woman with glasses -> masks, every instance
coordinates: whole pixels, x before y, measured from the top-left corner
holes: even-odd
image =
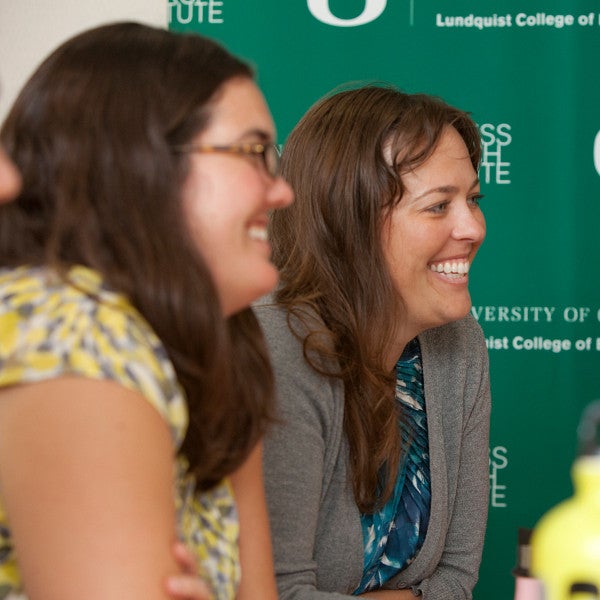
[[[282,154],[282,173],[297,192],[294,204],[272,216],[270,236],[282,281],[273,296],[256,309],[271,351],[279,403],[279,421],[265,437],[265,480],[280,598],[287,600],[341,600],[353,595],[400,600],[423,596],[424,600],[471,599],[482,551],[488,503],[488,439],[490,400],[487,353],[482,332],[470,314],[469,268],[486,234],[477,171],[481,148],[477,127],[467,114],[431,96],[406,94],[389,87],[369,86],[337,93],[314,105],[290,134]]]
[[[265,237],[270,213],[292,202],[291,188],[278,176],[273,119],[248,67],[212,41],[199,36],[177,34],[133,23],[118,23],[90,30],[67,41],[45,60],[25,85],[2,127],[1,140],[22,174],[22,189],[15,200],[0,207],[0,599],[23,593],[31,600],[118,598],[150,600],[178,597],[226,599],[275,599],[261,467],[261,438],[272,416],[272,377],[262,337],[249,303],[271,290],[279,278]],[[205,584],[182,588],[197,571]],[[188,559],[177,539],[192,552]]]

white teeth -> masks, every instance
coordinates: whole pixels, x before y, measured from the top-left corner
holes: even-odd
[[[469,272],[470,264],[468,261],[454,262],[448,262],[443,263],[431,264],[430,269],[435,272],[447,274],[447,275],[452,274],[465,275]]]
[[[248,228],[248,234],[251,239],[261,241],[268,241],[268,237],[267,228],[262,226],[252,226]]]

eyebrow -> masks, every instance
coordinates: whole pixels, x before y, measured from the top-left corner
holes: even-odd
[[[259,128],[254,128],[246,131],[237,139],[241,141],[247,138],[258,138],[262,142],[266,142],[273,141],[274,137],[271,133]]]
[[[420,199],[431,194],[437,193],[441,193],[448,194],[456,193],[460,190],[455,186],[447,185],[449,186],[442,186],[430,189],[415,197],[415,201]],[[480,181],[478,177],[476,177],[470,187],[470,190],[479,185]]]

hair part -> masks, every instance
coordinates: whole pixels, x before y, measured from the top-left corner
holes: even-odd
[[[473,167],[477,170],[480,158],[480,140],[477,127],[469,115],[432,96],[404,93],[392,87],[367,86],[326,97],[310,108],[288,137],[282,156],[282,173],[295,191],[295,203],[274,214],[270,224],[274,261],[280,270],[282,282],[275,299],[308,326],[306,311],[318,314],[324,327],[316,330],[312,321],[308,334],[302,334],[305,358],[320,373],[341,378],[345,388],[345,431],[349,441],[353,488],[359,509],[364,512],[373,511],[391,496],[403,450],[398,426],[399,412],[394,395],[395,374],[388,371],[385,353],[392,341],[394,319],[398,310],[396,294],[383,253],[382,230],[391,209],[402,200],[404,189],[401,175],[425,162],[434,151],[445,128],[453,126],[465,142]]]
[[[190,421],[183,449],[200,488],[209,488],[241,464],[265,429],[272,412],[272,376],[259,326],[250,308],[224,321],[211,274],[194,243],[182,210],[182,188],[189,169],[189,156],[171,151],[173,147],[188,143],[210,123],[212,106],[227,80],[254,77],[250,68],[213,41],[197,35],[183,35],[135,23],[117,23],[89,30],[65,42],[41,64],[19,95],[1,131],[2,142],[22,173],[23,189],[16,202],[0,207],[0,262],[4,267],[24,264],[47,265],[66,276],[70,266],[78,264],[97,270],[111,288],[125,294],[153,328],[166,349],[187,396]]]

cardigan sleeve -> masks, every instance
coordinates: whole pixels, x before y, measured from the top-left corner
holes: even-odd
[[[362,571],[362,538],[349,540],[343,498],[348,495],[335,490],[336,486],[346,489],[345,474],[338,473],[340,460],[344,464],[346,446],[343,442],[343,395],[340,391],[341,383],[334,379],[320,375],[308,365],[303,356],[302,343],[291,333],[284,312],[272,307],[256,307],[255,311],[263,327],[271,355],[276,381],[278,409],[278,421],[266,436],[264,446],[264,467],[266,494],[272,533],[275,567],[280,598],[284,600],[347,600],[359,582]],[[333,503],[333,511],[327,508],[330,495]],[[323,579],[333,582],[330,587]]]

